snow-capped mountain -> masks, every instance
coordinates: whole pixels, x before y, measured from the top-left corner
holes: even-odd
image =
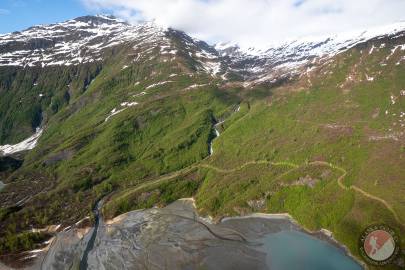
[[[57,24],[35,26],[21,32],[0,35],[0,66],[30,67],[67,66],[100,61],[104,60],[106,51],[120,45],[129,45],[133,50],[128,54],[128,58],[135,62],[153,58],[153,54],[157,52],[162,56],[174,57],[181,50],[184,57],[192,57],[196,64],[196,68],[214,74],[219,72],[220,67],[218,54],[215,49],[204,42],[192,38],[180,31],[160,27],[152,22],[148,22],[132,25],[111,16],[98,15],[81,17]]]
[[[61,23],[46,25],[35,26],[21,32],[16,32],[0,36],[0,66],[36,66],[73,65],[102,60],[104,50],[126,42],[137,40],[136,41],[140,42],[136,45],[141,46],[147,42],[153,42],[157,43],[165,41],[165,33],[163,29],[151,23],[145,23],[134,26],[128,24],[113,17],[100,15],[98,16],[89,16],[81,17]]]
[[[203,71],[226,80],[233,74],[241,80],[259,83],[267,81],[274,81],[297,75],[303,70],[321,61],[369,40],[387,37],[393,38],[405,35],[405,21],[366,31],[357,31],[326,37],[315,37],[293,40],[276,45],[272,45],[265,49],[247,48],[241,48],[236,44],[228,43],[211,46],[204,42],[193,38],[183,32],[172,29],[162,28],[150,22],[132,25],[111,16],[98,15],[81,17],[57,24],[36,26],[21,32],[15,32],[10,34],[0,35],[0,66],[36,66],[43,67],[52,66],[75,65],[103,60],[106,51],[120,45],[129,44],[134,50],[127,57],[134,62],[153,58],[153,52],[173,58],[179,55],[190,58],[195,64],[196,70]]]
[[[228,65],[229,69],[243,75],[247,79],[256,79],[260,81],[270,81],[276,79],[281,75],[293,75],[299,71],[302,67],[313,64],[319,60],[332,57],[339,53],[354,47],[359,44],[372,40],[377,40],[385,38],[397,38],[405,35],[405,22],[401,22],[379,27],[363,31],[353,31],[331,36],[315,37],[308,37],[300,39],[291,40],[280,44],[268,46],[266,49],[248,48],[242,48],[233,43],[219,43],[214,46],[221,56],[229,59]]]

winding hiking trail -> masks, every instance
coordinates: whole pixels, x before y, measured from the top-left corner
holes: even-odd
[[[257,160],[253,161],[248,161],[243,164],[230,169],[219,168],[213,165],[205,163],[195,164],[178,171],[162,176],[155,180],[144,183],[133,189],[122,194],[124,196],[141,190],[148,187],[162,183],[162,182],[170,180],[183,174],[185,174],[197,168],[203,168],[213,170],[219,173],[230,173],[238,171],[252,165],[260,165],[283,166],[290,167],[292,168],[281,175],[276,178],[278,178],[302,166],[289,162],[273,162],[266,160]],[[340,188],[346,191],[352,190],[359,193],[368,198],[379,202],[383,204],[393,215],[395,219],[399,224],[403,225],[399,217],[393,208],[388,202],[383,199],[369,193],[354,185],[348,186],[344,185],[342,181],[347,176],[347,171],[342,168],[330,163],[322,161],[316,161],[308,163],[308,165],[316,165],[327,166],[331,168],[342,172],[342,175],[336,180]]]
[[[286,162],[271,162],[267,160],[258,160],[256,161],[250,161],[243,164],[232,169],[222,169],[209,164],[199,164],[198,167],[200,167],[214,170],[220,173],[230,173],[238,171],[243,169],[251,165],[263,165],[282,166],[292,167],[295,169],[299,167],[298,165],[292,163]]]
[[[371,194],[354,185],[348,187],[342,183],[343,179],[348,175],[346,170],[342,168],[327,162],[319,161],[315,161],[307,164],[312,165],[321,165],[326,166],[339,171],[343,174],[336,180],[340,188],[347,191],[349,190],[353,190],[357,192],[370,199],[375,200],[381,203],[391,212],[398,223],[402,224],[399,217],[391,205],[385,200]],[[288,162],[272,162],[264,160],[260,160],[258,161],[251,161],[247,162],[242,165],[232,169],[221,169],[211,165],[207,164],[201,164],[200,167],[211,169],[221,173],[229,173],[237,171],[242,169],[250,165],[267,164],[274,166],[289,166],[293,168],[282,175],[292,172],[291,171],[300,167],[300,165]]]
[[[345,178],[347,174],[346,170],[330,163],[320,161],[316,161],[309,164],[320,165],[324,165],[340,171],[343,173],[337,180],[339,187],[345,190],[353,190],[357,192],[370,199],[375,200],[383,204],[394,216],[394,217],[399,224],[403,225],[399,217],[393,208],[388,202],[383,199],[369,193],[354,185],[349,186],[349,187],[343,184],[342,182],[344,178]]]

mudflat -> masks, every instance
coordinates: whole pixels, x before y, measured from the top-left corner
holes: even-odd
[[[104,221],[100,218],[98,230],[93,247],[88,253],[86,269],[265,269],[276,269],[285,262],[300,260],[299,245],[304,243],[317,248],[304,250],[309,260],[303,262],[302,269],[308,269],[314,266],[311,259],[320,252],[331,254],[334,256],[321,256],[317,265],[326,266],[335,269],[360,269],[362,268],[340,249],[326,241],[320,239],[306,233],[288,218],[279,216],[274,218],[255,217],[227,219],[218,224],[211,224],[198,216],[192,202],[188,200],[179,200],[164,208],[156,208],[130,212],[108,221]],[[91,237],[93,229],[83,236],[73,229],[57,236],[42,263],[48,269],[64,269],[83,268],[82,259],[88,242]],[[287,249],[291,245],[298,245],[290,254]],[[283,253],[287,254],[281,258],[276,258],[272,256]]]

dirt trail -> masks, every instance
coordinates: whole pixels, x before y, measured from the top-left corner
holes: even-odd
[[[343,184],[343,180],[347,174],[346,170],[333,164],[327,162],[319,161],[309,163],[309,165],[320,165],[327,166],[342,172],[342,174],[337,180],[339,187],[344,190],[353,190],[357,192],[370,199],[377,201],[381,203],[391,212],[398,223],[402,224],[401,220],[393,208],[388,202],[383,199],[369,193],[354,185],[352,185],[349,187]],[[224,173],[229,173],[237,171],[242,169],[250,165],[267,164],[275,166],[289,166],[295,169],[301,167],[298,165],[293,163],[287,162],[271,162],[264,160],[260,160],[258,161],[251,161],[247,162],[242,165],[232,169],[221,169],[211,165],[207,164],[201,164],[200,167],[216,170],[217,172]]]
[[[238,171],[243,169],[251,165],[257,165],[266,164],[274,166],[284,166],[296,168],[300,167],[292,163],[286,162],[271,162],[267,160],[259,160],[255,161],[250,161],[243,164],[232,169],[222,169],[209,164],[201,164],[196,166],[200,167],[214,170],[221,173],[230,173]]]
[[[266,160],[257,160],[255,161],[249,161],[241,165],[235,167],[231,169],[223,169],[206,163],[198,164],[193,165],[171,174],[165,175],[155,180],[144,183],[133,189],[123,194],[124,195],[132,193],[148,187],[176,177],[191,171],[192,170],[198,168],[204,168],[214,170],[220,173],[230,173],[238,171],[243,169],[251,165],[255,165],[266,164],[274,166],[285,166],[293,168],[287,172],[289,172],[300,167],[301,166],[290,162],[273,162]],[[383,204],[394,216],[394,217],[399,224],[402,224],[401,220],[393,208],[388,202],[383,199],[369,193],[354,185],[352,185],[349,187],[341,183],[347,174],[346,170],[333,164],[327,162],[321,161],[315,161],[307,164],[312,165],[318,165],[327,166],[342,172],[342,174],[337,180],[339,187],[344,190],[353,190],[359,193],[368,198],[379,202]]]
[[[342,168],[327,162],[320,161],[316,161],[309,164],[316,165],[324,165],[340,171],[343,173],[337,180],[339,187],[345,190],[353,190],[357,192],[370,199],[375,200],[383,204],[394,216],[394,217],[398,223],[403,225],[399,217],[393,208],[388,202],[383,199],[369,193],[354,185],[352,185],[349,187],[343,184],[342,182],[344,178],[345,178],[347,174],[346,170]]]
[[[352,185],[349,187],[342,183],[343,179],[348,175],[346,170],[342,168],[327,162],[319,161],[309,163],[309,165],[320,165],[327,166],[342,172],[342,174],[337,180],[338,186],[344,190],[353,190],[357,192],[370,199],[375,200],[383,204],[394,216],[394,217],[399,224],[402,224],[399,217],[393,208],[388,202],[383,199],[369,193],[354,185]],[[275,166],[289,166],[295,169],[300,167],[299,165],[288,162],[271,162],[264,160],[257,161],[253,161],[247,162],[240,166],[233,169],[221,169],[214,166],[207,164],[203,164],[199,167],[204,167],[210,169],[216,170],[217,172],[224,173],[229,173],[237,171],[242,169],[250,165],[261,164],[267,164]]]

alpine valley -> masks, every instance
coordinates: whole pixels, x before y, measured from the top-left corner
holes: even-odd
[[[25,30],[0,36],[0,268],[55,269],[267,269],[269,265],[262,247],[251,244],[251,239],[264,239],[272,232],[286,228],[334,248],[355,266],[329,269],[381,269],[367,263],[360,254],[358,242],[361,234],[370,224],[387,224],[401,237],[399,244],[405,249],[405,22],[334,36],[293,40],[264,49],[242,48],[232,42],[210,45],[175,29],[165,29],[150,22],[132,25],[111,16],[101,15],[81,17],[57,24],[35,26]],[[405,256],[403,252],[386,269],[404,269]],[[241,220],[228,217],[244,217],[248,220],[244,226]],[[225,265],[233,257],[236,264]]]

